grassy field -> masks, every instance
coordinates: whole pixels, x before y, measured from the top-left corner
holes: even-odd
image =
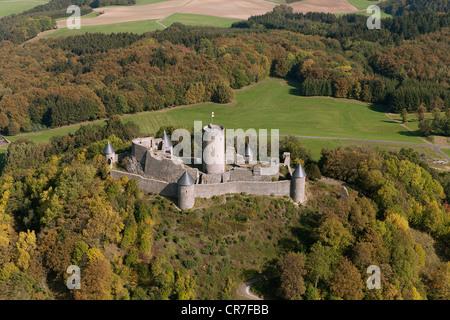
[[[123,122],[134,121],[139,125],[143,133],[148,134],[154,133],[163,125],[180,125],[191,129],[195,121],[202,121],[204,125],[211,121],[211,112],[215,113],[214,123],[219,123],[227,128],[264,129],[279,129],[281,134],[309,136],[366,139],[419,143],[423,143],[415,134],[408,131],[385,115],[385,107],[371,105],[351,100],[327,98],[323,97],[302,97],[297,95],[297,89],[283,80],[270,78],[255,85],[236,91],[235,102],[224,105],[212,103],[204,103],[188,106],[184,106],[152,112],[146,112],[135,114],[123,115]],[[302,142],[312,153],[317,160],[323,147],[331,149],[341,146],[369,144],[364,142],[335,139],[315,139],[301,138]],[[76,131],[81,125],[81,124],[32,133],[25,133],[7,138],[12,141],[25,137],[39,143],[48,142],[53,135],[62,136]],[[406,145],[370,142],[370,144],[388,150],[398,150]],[[438,157],[432,149],[423,147],[414,147],[415,150],[428,156]],[[101,119],[94,123],[105,124]]]
[[[56,31],[45,36],[45,38],[55,38],[63,36],[77,35],[87,33],[93,33],[97,32],[109,34],[111,33],[126,32],[130,32],[140,34],[151,31],[160,30],[164,29],[153,20],[144,20],[142,21],[136,21],[120,23],[104,25],[94,26],[89,26],[81,27],[81,29],[75,29],[61,28]]]
[[[289,84],[282,80],[270,78],[265,80],[258,84],[236,91],[235,103],[224,105],[212,103],[206,103],[156,112],[123,116],[125,121],[132,120],[138,123],[145,132],[155,132],[161,124],[180,125],[192,128],[194,120],[200,120],[206,123],[210,121],[211,112],[215,112],[214,122],[220,123],[228,128],[280,129],[280,134],[287,134],[311,136],[371,139],[421,143],[417,137],[388,118],[385,114],[386,108],[382,106],[375,106],[350,100],[321,97],[302,97],[297,95],[297,89]]]
[[[373,14],[371,13],[367,13],[366,10],[369,6],[374,5],[376,5],[380,2],[375,1],[365,0],[348,0],[349,4],[350,3],[358,9],[362,11],[358,12],[352,13],[339,13],[335,15],[340,16],[347,14],[362,14],[367,16],[371,16]],[[381,12],[381,18],[392,18],[392,15],[385,13],[386,12]]]
[[[441,149],[441,151],[445,154],[450,157],[450,149]]]
[[[83,34],[88,32],[92,33],[97,32],[109,34],[109,33],[130,32],[140,34],[151,31],[160,30],[164,28],[155,22],[155,20],[144,20],[140,21],[136,21],[119,23],[105,25],[80,27],[82,29],[73,29],[61,28],[58,30],[45,36],[45,38],[55,38],[65,36]],[[186,25],[208,26],[215,27],[230,27],[232,23],[239,20],[200,15],[188,14],[175,14],[161,21],[164,25],[169,26],[176,22],[182,23]],[[90,13],[84,17],[87,18],[94,18],[96,13]]]
[[[219,27],[231,27],[232,23],[240,20],[238,19],[233,19],[223,18],[211,16],[192,14],[186,14],[176,13],[161,21],[164,25],[169,26],[176,22],[182,23],[186,25],[206,26]]]
[[[355,7],[360,10],[366,10],[369,6],[373,5],[377,5],[378,3],[378,1],[362,0],[346,0]]]
[[[169,0],[136,0],[136,5],[146,5],[156,3],[167,1]]]
[[[13,14],[21,13],[22,12],[30,9],[36,6],[47,3],[49,0],[30,1],[22,0],[15,0],[17,1],[9,0],[0,0],[0,18]]]
[[[356,14],[370,16],[374,13],[368,13],[365,11],[358,11],[360,12],[344,13],[340,13],[334,14],[337,16],[341,16],[351,14]],[[381,12],[380,15],[381,18],[392,18],[392,15],[385,13],[386,12]]]

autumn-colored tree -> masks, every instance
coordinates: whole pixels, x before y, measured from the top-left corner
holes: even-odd
[[[179,269],[175,273],[174,293],[175,295],[177,300],[194,300],[195,298],[195,281],[193,277],[191,275],[182,273]]]
[[[438,269],[433,271],[431,278],[430,289],[430,298],[434,299],[445,300],[450,300],[450,262],[446,262]]]
[[[73,291],[74,298],[78,300],[109,300],[113,298],[111,294],[112,280],[112,272],[110,264],[108,260],[102,257],[92,259],[86,268],[81,271],[81,289]]]
[[[18,251],[17,266],[22,270],[27,270],[29,266],[30,262],[33,257],[35,253],[33,252],[37,249],[36,237],[35,232],[29,230],[26,232],[19,232],[19,238],[16,244],[17,250]]]
[[[336,215],[332,214],[329,217],[325,216],[321,224],[318,228],[318,237],[323,244],[333,247],[337,252],[340,252],[347,247],[352,243],[354,238],[350,231],[346,228],[344,226],[340,220]]]
[[[306,274],[304,258],[303,254],[299,253],[291,252],[278,261],[278,265],[280,272],[280,295],[284,298],[290,300],[301,300],[302,296],[305,292],[306,288],[305,283],[303,277]]]
[[[337,296],[346,300],[358,300],[362,299],[363,295],[363,283],[361,279],[361,275],[357,268],[345,257],[341,257],[338,263],[335,271],[334,276],[331,281],[331,289]]]
[[[9,123],[9,119],[7,115],[3,112],[0,112],[0,130],[1,132],[5,132],[8,130],[6,130]]]
[[[98,245],[103,245],[107,243],[119,243],[122,238],[121,232],[124,226],[123,220],[117,212],[103,199],[99,197],[96,197],[91,200],[90,207],[92,215],[88,222],[85,230],[83,230],[83,234],[88,238],[90,243]]]

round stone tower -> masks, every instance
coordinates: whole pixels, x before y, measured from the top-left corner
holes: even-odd
[[[194,180],[186,170],[177,182],[178,186],[178,207],[183,210],[189,209],[193,207],[195,203],[195,189]]]
[[[112,168],[114,162],[116,162],[116,157],[115,150],[108,140],[108,142],[106,146],[103,151],[104,154],[106,158],[107,162],[110,166]]]
[[[253,162],[253,152],[249,145],[247,144],[246,143],[244,155],[245,163],[248,164],[252,162]]]
[[[211,124],[207,124],[209,125],[203,127],[203,154],[202,169],[204,173],[211,174],[217,174],[225,172],[226,153],[225,150],[225,131],[223,126]]]
[[[301,165],[300,163],[294,171],[291,178],[291,196],[294,201],[300,203],[304,203],[306,199],[306,174],[304,170]]]

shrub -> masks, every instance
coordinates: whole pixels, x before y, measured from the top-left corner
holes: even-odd
[[[185,268],[190,269],[194,269],[192,268],[196,267],[197,263],[194,259],[187,259],[182,262],[184,263],[182,263]]]

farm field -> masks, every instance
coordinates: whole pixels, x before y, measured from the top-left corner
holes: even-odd
[[[128,32],[133,33],[142,34],[146,32],[158,30],[164,29],[153,20],[144,20],[142,21],[137,21],[125,22],[114,24],[103,25],[87,26],[83,26],[79,29],[75,29],[61,28],[53,32],[46,34],[43,38],[55,38],[59,37],[66,36],[78,35],[86,33],[96,33],[96,32],[109,34],[111,33]]]
[[[137,6],[144,5],[152,4],[166,1],[170,1],[168,0],[136,0],[136,4]]]
[[[110,6],[93,9],[96,11],[105,13],[85,22],[85,26],[113,24],[132,21],[153,20],[163,19],[175,13],[200,15],[234,19],[246,19],[253,15],[260,15],[270,11],[278,4],[275,2],[260,0],[231,0],[227,1],[213,0],[207,0],[199,1],[195,0],[187,2],[183,0],[171,0],[167,1],[153,0],[139,0],[135,6]],[[359,10],[345,0],[303,0],[303,1],[290,4],[296,12],[305,12],[312,11],[338,13],[349,12],[355,12]],[[59,21],[58,25],[60,28],[65,26],[65,21]]]
[[[165,25],[169,26],[176,22],[179,22],[186,25],[199,26],[226,27],[230,27],[235,22],[240,20],[238,19],[223,18],[212,16],[196,14],[176,13],[165,19],[160,21]]]
[[[130,32],[140,34],[151,31],[162,30],[162,26],[156,23],[156,20],[150,20],[134,21],[111,24],[103,25],[99,25],[83,26],[83,19],[82,20],[82,25],[81,29],[69,29],[61,26],[59,29],[44,36],[44,38],[55,38],[63,36],[76,35],[87,33],[87,32],[92,33],[97,32],[109,34],[111,33],[126,32]],[[232,19],[209,16],[189,14],[183,14],[177,13],[161,21],[165,26],[169,26],[176,22],[182,23],[188,25],[222,27],[230,27],[234,21],[239,21],[236,19]],[[84,19],[92,19],[92,16],[88,17],[88,14]]]
[[[13,14],[17,14],[30,9],[36,6],[47,3],[50,0],[29,0],[31,1],[23,0],[0,0],[0,18]]]
[[[349,3],[355,7],[360,10],[366,10],[369,6],[373,5],[377,5],[380,1],[376,2],[378,1],[362,0],[347,0]]]

